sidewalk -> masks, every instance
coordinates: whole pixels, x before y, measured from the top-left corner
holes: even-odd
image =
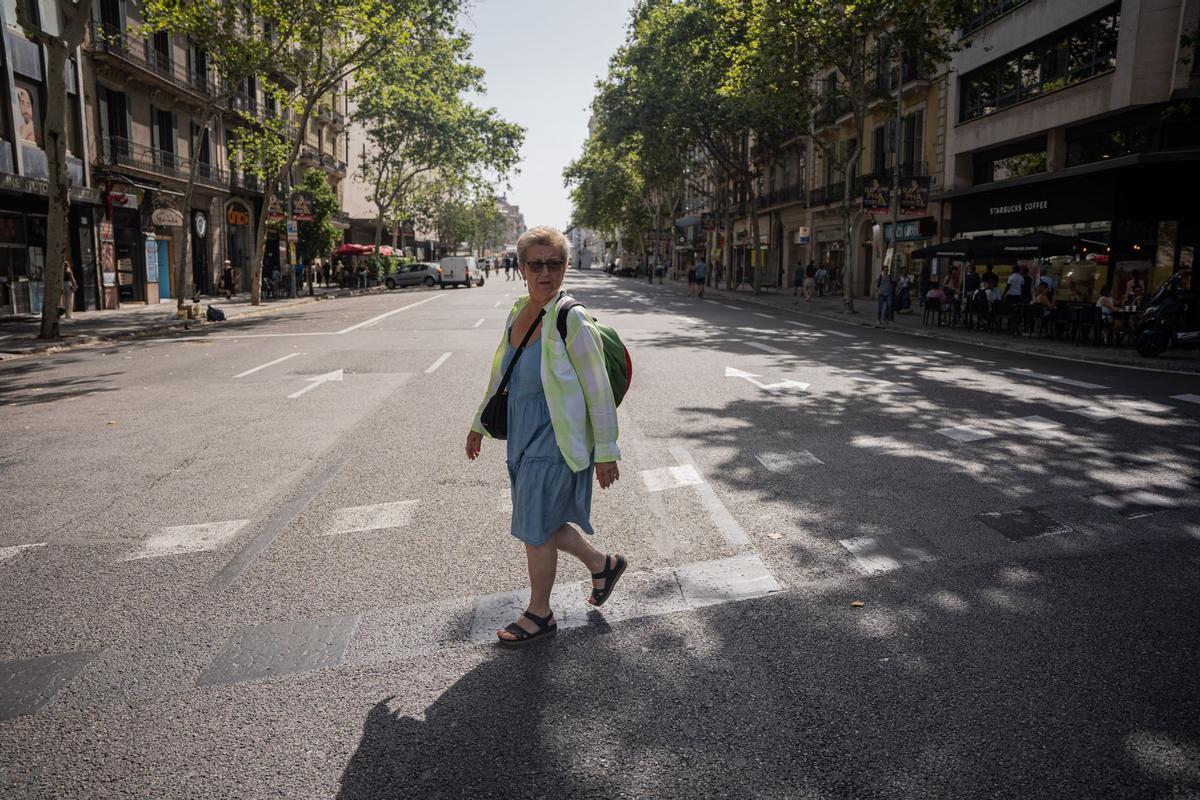
[[[60,320],[61,339],[52,341],[37,339],[41,322],[40,316],[20,316],[0,320],[0,361],[46,353],[59,352],[83,346],[147,335],[156,335],[178,330],[188,330],[211,324],[203,320],[180,320],[176,318],[176,299],[154,305],[132,305],[114,310],[96,310],[74,313],[72,318]],[[225,313],[227,321],[293,308],[318,301],[387,291],[385,287],[377,286],[366,290],[317,287],[312,297],[304,294],[292,299],[263,299],[260,306],[250,305],[248,291],[231,299],[205,297],[200,300],[201,309],[213,305]]]
[[[1169,371],[1200,373],[1200,351],[1172,351],[1170,355],[1153,359],[1140,356],[1132,347],[1124,346],[1119,348],[1081,345],[1056,340],[1031,338],[1005,333],[994,333],[922,325],[922,308],[914,302],[911,314],[899,314],[883,329],[892,335],[968,343],[1013,352],[1022,352],[1096,363]],[[876,301],[872,298],[855,298],[855,314],[844,313],[842,296],[815,297],[809,302],[801,296],[793,296],[790,289],[769,289],[756,296],[751,290],[731,291],[706,287],[705,298],[735,304],[750,303],[865,327],[876,328]],[[655,287],[672,291],[686,297],[687,282],[667,280],[660,286],[656,282]],[[637,279],[618,279],[637,283]]]

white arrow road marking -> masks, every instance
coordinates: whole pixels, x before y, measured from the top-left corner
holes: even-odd
[[[303,353],[295,352],[282,357],[235,375],[234,378],[241,378],[283,362],[300,355],[304,355]]]
[[[832,330],[826,330],[823,332],[830,334],[841,337],[846,338],[857,338],[850,334]]]
[[[1200,404],[1200,395],[1194,394],[1182,394],[1173,396],[1171,399],[1178,400],[1191,403]]]
[[[335,512],[330,530],[325,535],[331,535],[402,527],[411,523],[419,500],[407,500],[357,507],[344,508]]]
[[[769,314],[758,312],[754,312],[754,315],[762,318],[769,319],[775,319],[775,317]]]
[[[808,324],[792,320],[785,320],[787,323],[798,327],[807,328],[814,328],[815,326]]]
[[[473,326],[474,328],[478,328],[484,323],[485,319],[486,318],[480,318]]]
[[[139,549],[126,556],[123,560],[135,560],[216,549],[237,534],[251,520],[237,520],[168,527],[164,528],[158,533],[148,538]]]
[[[43,547],[47,544],[46,543],[35,543],[11,546],[0,548],[0,563],[12,559],[20,553],[28,549]]]
[[[768,353],[777,354],[784,354],[787,352],[776,347],[751,341],[746,344],[751,347]]]
[[[445,352],[436,361],[425,370],[425,374],[430,374],[437,370],[452,354],[451,352]]]
[[[311,383],[304,388],[288,396],[288,399],[295,399],[316,388],[324,383],[332,381],[339,382],[343,380],[344,374],[342,368],[335,371],[321,375],[310,377],[305,379]]]
[[[741,378],[761,389],[766,391],[775,392],[782,389],[797,389],[804,392],[809,386],[809,384],[788,379],[783,381],[772,384],[764,384],[756,379],[761,376],[756,374],[747,372],[734,368],[726,367],[725,372],[725,377]]]

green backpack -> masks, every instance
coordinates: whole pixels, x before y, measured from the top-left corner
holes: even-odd
[[[633,372],[631,356],[616,331],[609,326],[596,322],[601,337],[604,354],[606,370],[616,405],[620,405],[629,388]],[[567,314],[574,307],[584,307],[578,301],[568,296],[562,300],[559,306],[557,320],[557,329],[564,343],[567,335]]]

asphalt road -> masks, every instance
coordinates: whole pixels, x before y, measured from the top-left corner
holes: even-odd
[[[0,364],[0,797],[337,798],[1200,798],[1200,377],[1093,365],[890,335],[809,316],[689,299],[638,282],[572,272],[566,286],[625,338],[635,361],[633,388],[621,408],[622,480],[594,502],[598,546],[627,555],[632,569],[603,612],[583,606],[585,570],[561,561],[554,603],[562,629],[556,639],[517,653],[496,649],[491,630],[515,617],[526,581],[522,548],[508,533],[509,496],[501,443],[485,441],[482,459],[467,463],[461,448],[508,310],[522,284],[497,279],[473,290],[413,291],[340,300],[175,336]]]

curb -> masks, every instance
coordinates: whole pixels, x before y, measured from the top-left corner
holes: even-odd
[[[0,363],[30,357],[52,354],[109,343],[133,340],[138,338],[172,332],[181,329],[185,331],[210,324],[205,320],[172,320],[156,323],[135,330],[109,334],[98,334],[82,336],[68,341],[48,341],[43,345],[21,352],[0,352]],[[296,301],[284,306],[263,305],[253,306],[226,321],[232,322],[242,318],[306,306],[316,302],[386,292],[386,287],[378,286],[363,290],[349,290],[312,296],[297,296]]]
[[[1094,365],[1168,374],[1200,374],[1200,361],[1194,364],[1175,362],[1170,362],[1155,366],[1117,361],[1088,359],[1084,350],[1077,356],[1028,345],[1023,337],[1015,336],[1005,339],[1011,346],[963,338],[944,337],[898,327],[880,327],[866,319],[855,320],[844,314],[832,314],[820,311],[804,311],[764,301],[756,295],[746,294],[719,289],[721,298],[735,302],[744,302],[800,316],[809,316],[857,327],[863,327],[930,341],[954,343],[980,347],[1012,353],[1019,352],[1042,357]],[[684,295],[677,280],[662,284],[654,284]],[[856,303],[862,298],[855,298]]]

